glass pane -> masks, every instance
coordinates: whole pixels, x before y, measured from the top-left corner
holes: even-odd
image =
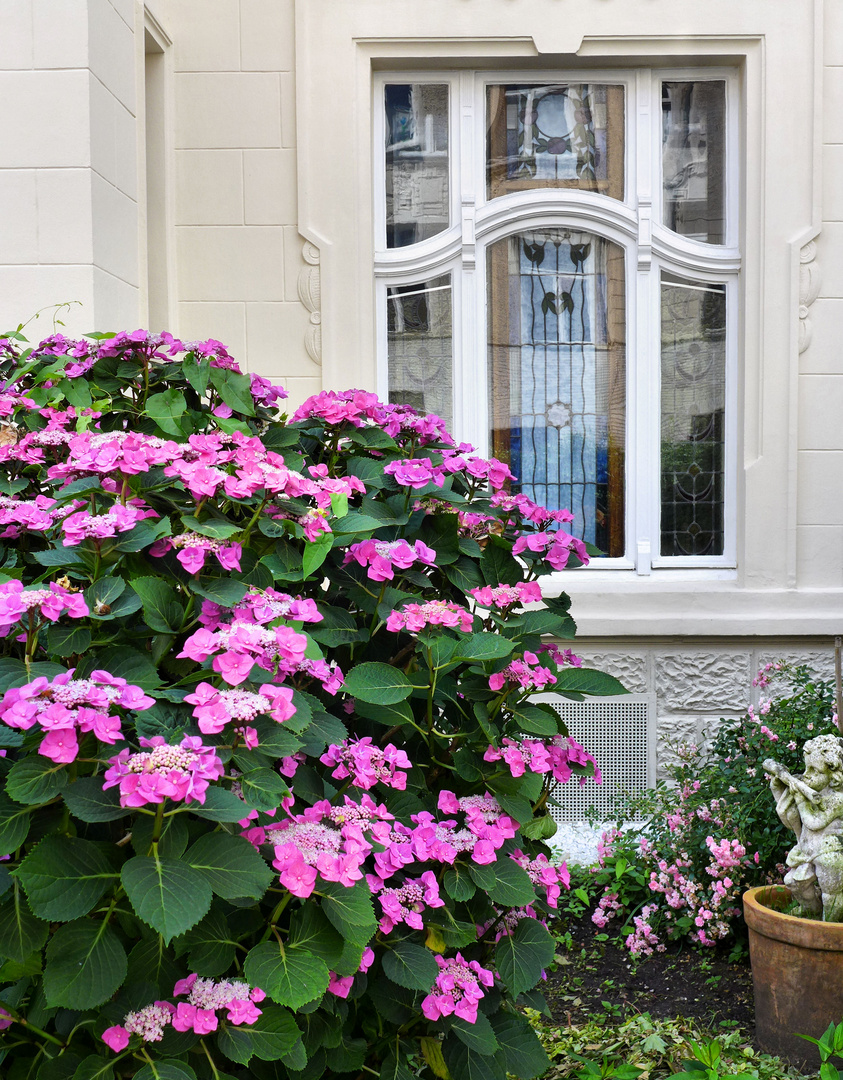
[[[661,300],[661,555],[666,556],[721,555],[724,550],[724,427],[726,360],[726,305],[724,284],[703,285],[688,283],[668,275],[662,275]]]
[[[518,479],[511,488],[552,509],[569,508],[575,517],[570,530],[612,556],[624,555],[625,326],[624,253],[618,246],[593,234],[550,228],[514,235],[491,246],[488,253],[488,342],[491,440],[494,455],[508,463]]]
[[[385,143],[386,165],[386,219],[388,248],[407,246],[439,234],[449,227],[448,117],[449,109],[449,88],[447,84],[391,84],[385,87],[386,130]]]
[[[387,293],[389,397],[390,402],[410,405],[422,414],[434,413],[441,417],[450,431],[453,419],[453,357],[451,275],[444,275],[429,281],[389,288]]]
[[[567,188],[601,192],[617,199],[624,198],[624,87],[598,84],[553,85],[489,86],[487,101],[487,173],[488,197],[493,198],[515,191],[540,188]]]
[[[662,88],[663,130],[663,218],[665,226],[684,236],[712,244],[723,244],[724,237],[725,81],[704,81],[699,82],[663,82]]]

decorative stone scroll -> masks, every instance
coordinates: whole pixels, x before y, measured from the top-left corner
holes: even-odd
[[[803,246],[800,252],[799,293],[799,330],[798,345],[800,354],[804,352],[810,345],[812,334],[812,326],[810,318],[810,309],[819,294],[821,286],[821,277],[820,266],[816,263],[817,243],[813,240]]]
[[[302,256],[306,264],[299,272],[297,286],[299,298],[310,314],[310,323],[305,332],[305,349],[312,360],[321,367],[322,359],[321,296],[320,253],[318,248],[309,241],[305,241],[302,250]]]

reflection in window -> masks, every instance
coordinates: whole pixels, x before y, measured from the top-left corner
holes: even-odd
[[[663,273],[661,292],[661,556],[720,555],[724,550],[725,433],[726,311],[725,286],[693,284]]]
[[[540,188],[569,188],[600,192],[622,200],[624,192],[624,87],[595,84],[553,85],[489,86],[487,103],[488,125],[488,197],[492,198],[515,191]]]
[[[449,227],[448,126],[449,92],[448,84],[390,84],[385,87],[386,128],[385,139],[386,167],[386,208],[387,248],[394,248],[409,245],[439,234]]]
[[[702,81],[698,82],[663,82],[662,89],[663,220],[667,227],[684,236],[712,244],[722,244],[724,240],[725,81]]]
[[[518,479],[511,488],[552,509],[569,508],[575,516],[571,531],[613,557],[624,554],[625,325],[624,256],[621,247],[592,234],[552,228],[513,235],[491,246],[488,253],[489,364],[491,441],[494,455],[506,462]]]
[[[441,417],[451,430],[453,418],[453,353],[451,275],[444,275],[426,282],[392,287],[387,290],[389,398],[390,402],[410,405],[422,414],[433,413]]]

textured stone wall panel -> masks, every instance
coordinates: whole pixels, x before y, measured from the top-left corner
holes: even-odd
[[[620,680],[630,693],[645,693],[648,689],[647,669],[648,669],[647,657],[643,655],[610,652],[600,653],[586,651],[582,656],[584,666],[607,672]]]
[[[709,712],[734,711],[743,708],[750,698],[751,660],[749,651],[711,652],[690,652],[684,653],[666,653],[655,658],[655,681],[660,709],[697,710]]]

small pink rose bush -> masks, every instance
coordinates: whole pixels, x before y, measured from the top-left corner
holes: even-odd
[[[762,761],[772,755],[796,775],[803,771],[802,746],[812,735],[835,732],[832,685],[818,678],[806,667],[770,660],[752,681],[761,696],[739,721],[723,721],[707,749],[685,744],[677,748],[676,762],[668,767],[669,781],[623,807],[621,819],[632,826],[605,832],[600,848],[600,866],[590,874],[592,891],[599,896],[591,919],[601,931],[620,937],[633,956],[645,957],[665,949],[667,942],[686,938],[699,947],[710,947],[737,934],[739,949],[745,935],[740,894],[754,885],[780,882],[786,869],[782,862],[793,838],[777,817]]]
[[[541,1007],[538,985],[555,952],[547,927],[569,875],[547,858],[548,796],[557,782],[600,780],[592,757],[569,737],[553,708],[531,701],[534,691],[618,693],[617,682],[583,667],[564,642],[575,633],[565,596],[542,603],[540,576],[589,559],[583,542],[568,532],[569,512],[542,508],[523,495],[506,465],[453,442],[440,420],[360,391],[316,394],[289,418],[277,412],[284,390],[241,370],[222,345],[136,332],[72,340],[56,334],[31,350],[17,334],[0,339],[0,1015],[2,1075],[68,1080],[311,1080],[345,1074],[441,1077],[443,1059],[453,1080],[509,1072],[530,1080],[549,1064],[520,1007]]]

